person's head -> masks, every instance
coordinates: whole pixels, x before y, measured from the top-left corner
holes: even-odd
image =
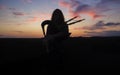
[[[59,9],[55,9],[52,15],[52,16],[51,20],[55,23],[59,24],[64,22],[64,16],[61,10]]]

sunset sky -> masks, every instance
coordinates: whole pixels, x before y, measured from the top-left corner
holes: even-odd
[[[120,36],[120,0],[0,0],[0,38],[39,38],[43,37],[43,35],[41,27],[41,22],[45,20],[49,20],[51,19],[51,15],[54,10],[58,8],[59,9],[61,9],[64,14],[65,19],[66,21],[71,18],[75,16],[79,16],[80,17],[75,20],[84,19],[85,19],[84,21],[77,23],[73,25],[69,26],[69,30],[72,34],[71,35],[72,37],[85,36],[83,37],[98,36]]]

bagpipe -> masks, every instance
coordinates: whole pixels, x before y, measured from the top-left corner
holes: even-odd
[[[82,21],[86,19],[80,19],[82,20],[78,20],[74,22],[72,22],[66,25],[71,25]],[[65,22],[67,23],[73,20],[79,16],[76,16],[72,18]]]
[[[86,19],[81,19],[74,22],[68,23],[69,22],[73,20],[79,16],[76,16],[72,18],[67,21],[65,21],[66,25],[69,25],[67,26],[72,25],[74,24],[82,21]],[[46,36],[44,27],[46,24],[50,24],[50,20],[47,20],[43,21],[41,25],[42,27],[43,35]]]

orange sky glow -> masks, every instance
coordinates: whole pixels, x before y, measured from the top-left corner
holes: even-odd
[[[41,38],[43,37],[43,33],[41,27],[41,23],[45,20],[50,20],[52,12],[57,8],[61,9],[64,14],[65,20],[67,20],[76,16],[78,16],[80,17],[75,20],[81,19],[85,19],[84,21],[77,23],[73,25],[69,26],[69,30],[72,34],[71,33],[71,37],[77,37],[81,36],[85,37],[96,36],[120,36],[120,14],[119,16],[120,10],[118,10],[120,6],[120,4],[119,6],[120,0],[79,0],[7,0],[0,0],[0,38]],[[112,6],[109,6],[110,5]]]

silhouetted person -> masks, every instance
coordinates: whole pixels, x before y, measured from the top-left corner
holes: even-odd
[[[56,9],[53,13],[51,19],[52,20],[46,20],[41,24],[43,29],[44,37],[45,35],[45,40],[44,41],[46,45],[47,51],[53,49],[53,45],[55,49],[56,42],[57,43],[60,42],[65,39],[69,37],[70,34],[69,33],[68,26],[64,20],[64,17],[62,12],[60,11],[62,10]],[[45,34],[44,25],[48,24],[47,31]]]
[[[54,11],[52,15],[51,20],[47,20],[43,21],[41,25],[43,30],[44,38],[44,42],[48,53],[50,49],[50,52],[52,49],[53,51],[56,46],[57,44],[58,46],[58,42],[59,43],[68,38],[69,38],[71,33],[69,33],[69,30],[68,25],[70,25],[81,21],[84,20],[84,19],[76,21],[77,22],[74,22],[67,24],[68,22],[76,18],[76,17],[73,18],[65,22],[64,16],[61,10],[58,9],[54,10]],[[47,30],[47,32],[45,32],[44,26],[47,25],[48,25]]]

